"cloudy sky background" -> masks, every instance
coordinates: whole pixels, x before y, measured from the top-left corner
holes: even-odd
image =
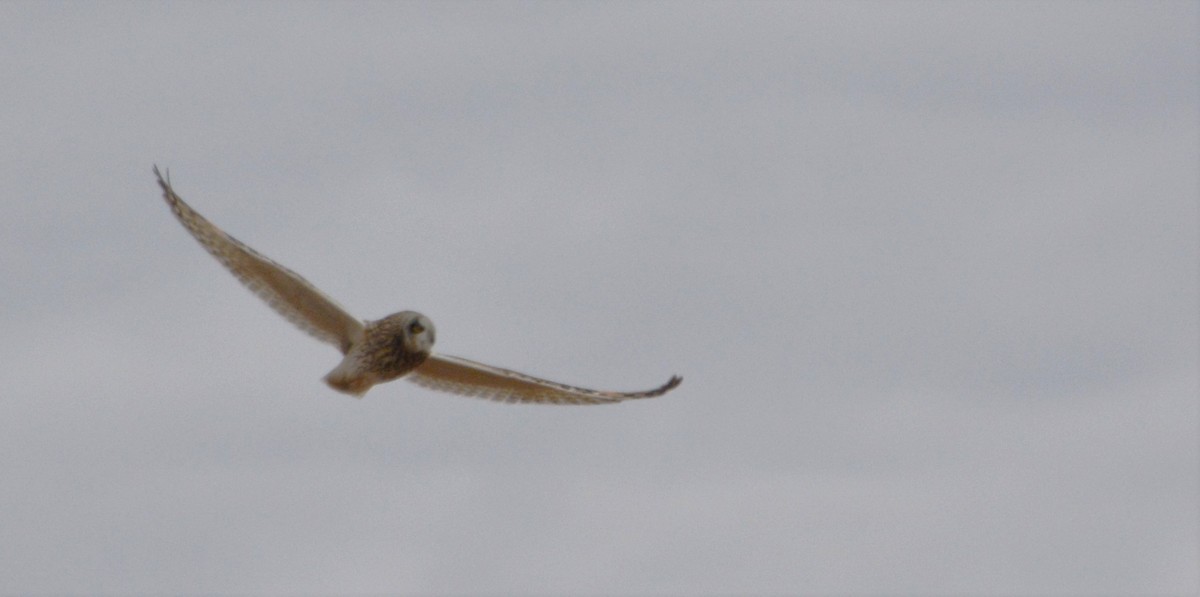
[[[1197,228],[1200,94],[1197,3],[800,3],[0,4],[0,297],[0,592],[825,593],[1191,593],[1200,589]],[[588,408],[512,406],[432,393],[402,381],[377,387],[361,402],[332,392],[319,381],[340,355],[291,327],[238,285],[168,214],[149,170],[168,166],[178,192],[219,226],[304,275],[363,319],[416,308],[437,323],[440,351],[603,389],[643,389],[681,373],[684,385],[662,399]]]

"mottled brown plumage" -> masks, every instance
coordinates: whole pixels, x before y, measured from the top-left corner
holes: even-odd
[[[403,377],[431,389],[507,402],[567,404],[596,404],[659,396],[679,385],[682,378],[675,376],[658,388],[637,392],[607,392],[566,385],[457,357],[432,353],[436,330],[428,317],[412,311],[403,311],[375,321],[360,322],[298,274],[260,254],[218,228],[184,202],[155,166],[154,171],[167,203],[177,218],[200,244],[246,286],[286,319],[318,339],[336,346],[344,355],[342,362],[325,377],[325,381],[336,390],[360,397],[374,385]]]
[[[325,377],[325,381],[332,387],[346,393],[361,395],[374,384],[390,381],[408,374],[429,358],[435,333],[432,323],[423,315],[410,311],[404,311],[366,324],[362,341],[353,345],[344,358],[342,363]]]

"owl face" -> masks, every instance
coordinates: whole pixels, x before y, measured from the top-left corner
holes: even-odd
[[[385,317],[380,323],[396,330],[405,352],[409,354],[427,354],[431,352],[435,341],[436,332],[433,324],[430,319],[422,314],[412,311],[403,311]]]

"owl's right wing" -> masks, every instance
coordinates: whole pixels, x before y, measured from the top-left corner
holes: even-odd
[[[274,310],[296,326],[318,339],[336,346],[344,353],[361,338],[364,330],[363,323],[356,319],[298,274],[260,254],[218,228],[194,210],[177,195],[155,165],[154,172],[163,191],[165,200],[177,218],[198,242],[248,288],[262,299]]]
[[[615,392],[594,390],[567,385],[457,357],[435,353],[430,355],[424,362],[404,378],[429,389],[511,403],[588,404],[614,403],[630,399],[649,398],[659,396],[678,386],[683,379],[675,375],[662,386],[651,390],[632,392]]]

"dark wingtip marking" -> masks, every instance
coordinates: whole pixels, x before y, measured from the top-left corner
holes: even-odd
[[[161,172],[156,164],[155,164],[152,169],[157,179],[159,185],[163,191],[166,200],[172,203],[175,201],[173,188],[171,187],[169,177],[169,169],[167,169],[165,175]]]
[[[682,381],[682,377],[674,374],[666,383],[655,391],[655,393],[661,395],[675,388],[680,385]]]
[[[674,374],[666,383],[659,387],[648,391],[632,393],[626,396],[636,398],[648,398],[661,396],[680,385],[682,381],[682,377]]]

